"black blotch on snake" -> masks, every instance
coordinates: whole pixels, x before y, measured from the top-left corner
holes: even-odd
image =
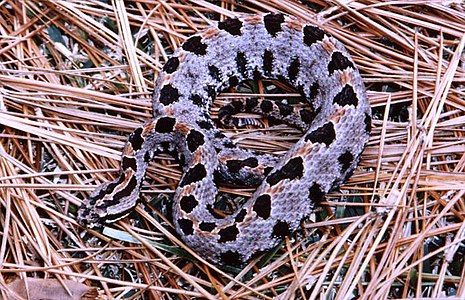
[[[198,205],[198,201],[196,199],[193,195],[186,195],[188,196],[183,196],[180,201],[180,206],[181,208],[184,212],[189,213]]]
[[[239,233],[239,230],[238,230],[236,225],[234,223],[233,225],[220,229],[218,233],[220,237],[221,238],[217,241],[220,243],[223,243],[231,241],[234,241]]]
[[[352,62],[344,55],[341,52],[337,51],[332,54],[331,59],[331,60],[328,65],[328,70],[330,75],[331,75],[337,70],[343,70],[349,67],[354,68],[354,66]]]
[[[351,85],[346,84],[340,92],[334,97],[333,102],[338,104],[341,106],[350,105],[357,106],[358,102],[358,99],[356,94]]]
[[[242,23],[239,19],[235,18],[229,18],[219,23],[218,24],[218,28],[226,31],[232,35],[236,36],[240,36],[241,34]]]
[[[222,263],[228,265],[239,265],[241,262],[241,258],[240,254],[235,251],[229,250],[225,252],[220,254],[220,258]]]
[[[186,139],[187,146],[190,152],[194,152],[195,151],[201,146],[205,143],[204,135],[201,132],[194,129],[192,129],[187,136]]]
[[[261,108],[262,112],[266,113],[270,113],[273,109],[273,103],[271,101],[267,100],[263,100],[260,105],[260,110]]]
[[[365,124],[365,131],[368,133],[372,132],[371,131],[371,121],[372,119],[370,115],[366,113],[365,114],[364,122]]]
[[[340,163],[341,167],[341,173],[345,173],[350,166],[354,160],[354,155],[353,157],[352,153],[348,150],[342,154],[338,157],[338,162]]]
[[[207,45],[203,43],[202,42],[202,38],[199,36],[193,36],[188,39],[183,43],[182,48],[187,51],[191,52],[198,55],[205,55],[206,53]]]
[[[310,25],[306,25],[303,30],[304,37],[303,40],[306,45],[311,46],[316,43],[323,40],[325,33],[324,31],[319,28],[315,26]]]
[[[327,146],[329,146],[336,138],[336,134],[333,123],[329,122],[327,123],[308,134],[305,138],[306,141],[310,140],[313,143],[323,143]]]
[[[276,237],[283,238],[290,235],[290,230],[289,225],[287,222],[280,220],[279,219],[273,227],[272,234],[272,236]]]
[[[137,171],[137,163],[136,158],[127,156],[123,156],[121,166],[123,170],[130,168],[135,171]]]
[[[192,235],[194,231],[193,227],[193,223],[192,221],[188,219],[182,218],[183,219],[179,219],[178,222],[179,226],[185,235]]]
[[[140,150],[144,141],[143,137],[141,135],[143,130],[144,129],[139,127],[129,136],[128,140],[132,147],[134,151]]]
[[[264,16],[264,22],[265,28],[268,32],[268,33],[274,37],[275,37],[277,33],[282,31],[282,29],[281,25],[284,21],[284,15],[279,13],[273,14],[275,13],[270,13]]]
[[[174,126],[176,122],[176,119],[171,117],[161,117],[161,118],[157,120],[155,127],[155,131],[159,133],[169,133],[173,131],[174,130]]]
[[[116,199],[120,199],[128,196],[136,189],[137,185],[137,180],[135,176],[133,176],[129,181],[125,187],[121,190],[116,193],[115,194],[113,198]]]
[[[181,187],[185,186],[192,183],[199,181],[206,177],[207,174],[204,165],[200,163],[198,163],[187,171],[184,176],[179,185]]]
[[[247,210],[244,208],[242,208],[240,212],[235,216],[235,222],[240,223],[238,222],[242,222],[247,214]]]
[[[264,51],[263,58],[263,68],[262,66],[265,75],[268,76],[270,76],[272,72],[273,68],[273,64],[274,56],[272,52],[267,49]]]
[[[264,194],[259,196],[253,206],[253,210],[257,213],[257,217],[258,216],[265,220],[269,218],[271,210],[271,196],[267,194]]]
[[[247,60],[244,52],[239,52],[241,51],[237,52],[235,60],[236,62],[236,66],[240,74],[244,77],[246,77],[247,65]]]
[[[165,64],[163,68],[163,72],[164,71],[169,74],[170,74],[176,71],[180,63],[178,58],[176,57],[172,57],[168,59],[168,60]]]
[[[313,202],[318,203],[322,201],[325,194],[322,189],[320,185],[317,183],[313,183],[311,187],[309,189],[309,197]]]
[[[165,84],[160,91],[160,95],[159,100],[165,106],[173,103],[179,100],[180,95],[179,94],[178,89],[174,87],[170,84]]]
[[[300,69],[300,62],[299,58],[295,57],[297,58],[293,58],[287,69],[288,75],[288,81],[290,82],[294,82],[296,79],[299,73]]]
[[[212,231],[216,228],[216,224],[213,222],[201,222],[199,225],[199,229],[203,231],[211,232]]]
[[[221,73],[219,69],[216,66],[212,65],[208,65],[209,75],[214,79],[219,82],[221,81]]]
[[[291,180],[299,178],[303,176],[303,171],[304,169],[303,158],[299,156],[290,159],[284,166],[269,175],[266,179],[267,183],[271,186],[275,185],[279,182],[286,179]]]

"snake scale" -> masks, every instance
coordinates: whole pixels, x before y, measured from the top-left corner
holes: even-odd
[[[104,183],[84,201],[78,212],[78,223],[90,227],[113,222],[127,215],[137,203],[147,165],[156,154],[176,150],[184,172],[174,195],[173,206],[174,224],[178,233],[191,248],[214,263],[231,265],[243,263],[252,257],[275,246],[285,237],[297,229],[302,219],[310,215],[315,206],[328,191],[344,182],[356,167],[371,130],[371,112],[361,77],[348,52],[340,42],[318,27],[279,13],[257,15],[245,15],[227,19],[187,39],[166,62],[156,81],[153,102],[154,117],[130,135],[123,151],[120,175],[112,182]],[[241,112],[257,112],[299,128],[304,132],[302,138],[281,157],[255,153],[238,147],[217,129],[210,116],[209,110],[217,94],[229,87],[258,78],[267,78],[285,81],[299,91],[309,104],[310,109],[297,109],[285,103],[254,98],[234,101],[220,109],[219,118],[223,123],[234,123],[231,115]],[[218,191],[217,181],[257,187],[250,199],[229,216],[219,216],[213,208]]]

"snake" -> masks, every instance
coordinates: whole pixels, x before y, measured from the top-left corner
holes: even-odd
[[[352,58],[342,43],[318,26],[282,13],[241,14],[218,22],[202,31],[191,36],[170,56],[157,76],[153,96],[153,118],[131,132],[123,150],[119,175],[114,181],[103,183],[82,202],[77,215],[78,223],[89,228],[98,227],[114,222],[128,215],[138,202],[147,166],[157,154],[175,152],[183,171],[172,201],[173,223],[178,234],[191,249],[213,263],[221,265],[241,264],[277,246],[288,236],[298,229],[302,221],[310,216],[326,194],[346,181],[357,166],[371,131],[371,111],[362,78]],[[272,79],[285,82],[299,92],[308,104],[308,108],[298,108],[285,102],[251,97],[230,102],[219,110],[218,119],[225,124],[240,125],[234,115],[243,112],[254,112],[296,127],[303,132],[302,137],[281,156],[255,152],[239,147],[219,129],[210,116],[210,107],[218,94],[245,81],[258,79]],[[229,215],[219,214],[215,209],[220,183],[256,187],[250,198]]]

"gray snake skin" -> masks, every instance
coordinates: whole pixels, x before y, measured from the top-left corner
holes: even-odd
[[[371,112],[361,77],[350,56],[342,44],[318,27],[282,14],[269,13],[261,15],[249,15],[228,19],[186,40],[167,62],[157,78],[153,101],[154,118],[131,134],[123,151],[120,176],[115,180],[102,185],[84,201],[78,212],[78,221],[83,225],[90,227],[113,222],[127,215],[137,203],[147,165],[155,154],[175,150],[179,155],[184,173],[175,193],[173,207],[174,224],[178,233],[191,248],[214,263],[231,265],[245,262],[252,257],[277,245],[282,239],[297,229],[302,219],[310,215],[314,207],[328,191],[344,182],[356,167],[371,130]],[[259,78],[284,80],[301,93],[310,104],[311,109],[301,109],[276,101],[249,99],[242,101],[234,101],[220,110],[219,117],[223,123],[236,125],[231,115],[241,112],[257,112],[299,128],[304,132],[303,137],[282,157],[258,154],[239,148],[217,129],[209,115],[210,106],[218,93],[243,81]],[[226,217],[218,216],[213,209],[218,190],[217,181],[257,187],[250,199],[234,213]]]

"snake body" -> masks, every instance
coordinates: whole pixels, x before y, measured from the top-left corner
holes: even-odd
[[[78,213],[78,222],[89,227],[104,223],[110,223],[123,217],[136,205],[147,166],[155,154],[174,150],[179,154],[184,173],[174,195],[173,216],[177,232],[190,247],[214,263],[227,264],[242,263],[257,254],[276,246],[283,238],[296,230],[302,219],[310,215],[314,207],[329,190],[344,182],[355,168],[369,136],[371,123],[371,112],[361,77],[350,56],[341,43],[318,27],[279,13],[269,13],[261,15],[246,15],[228,19],[186,40],[167,62],[157,78],[153,101],[154,118],[132,133],[123,151],[120,175],[115,181],[103,184],[84,201]],[[250,99],[233,102],[220,110],[219,117],[225,123],[231,123],[230,115],[244,111],[258,112],[284,121],[303,130],[305,134],[286,154],[279,158],[269,155],[261,155],[239,148],[217,129],[209,115],[209,108],[218,93],[245,80],[268,78],[286,81],[303,95],[312,109],[295,109],[283,103],[266,100]],[[213,208],[218,191],[216,181],[257,186],[251,198],[233,214],[226,217],[217,215]]]

